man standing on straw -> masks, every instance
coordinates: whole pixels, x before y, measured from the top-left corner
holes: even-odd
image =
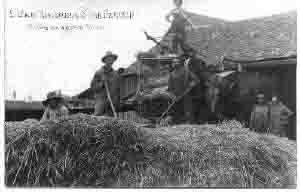
[[[175,124],[184,123],[193,123],[195,120],[195,115],[193,111],[194,107],[193,106],[193,101],[191,96],[189,92],[185,92],[190,88],[192,88],[196,84],[195,80],[190,71],[186,69],[181,59],[177,58],[175,58],[172,62],[173,69],[169,76],[168,87],[168,91],[172,94],[173,100],[175,100],[179,98],[174,104],[169,114],[171,116],[167,117],[173,121],[171,122]]]
[[[102,59],[102,61],[105,65],[95,73],[95,74],[90,85],[95,94],[95,99],[96,101],[95,106],[94,115],[98,116],[107,115],[112,116],[113,114],[116,118],[116,108],[114,107],[118,106],[119,102],[119,76],[117,72],[112,67],[112,66],[117,59],[118,57],[117,55],[112,53],[113,52],[108,51]]]

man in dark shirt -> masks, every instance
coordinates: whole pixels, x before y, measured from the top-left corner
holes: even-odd
[[[194,87],[195,83],[196,83],[194,75],[189,70],[187,65],[186,67],[180,59],[176,58],[173,61],[172,66],[173,64],[173,69],[170,73],[168,84],[168,89],[171,94],[172,94],[174,99],[176,98],[180,98],[189,88],[190,87]],[[171,111],[170,110],[170,114],[172,118],[172,122],[176,124],[185,122],[186,123],[191,123],[195,121],[195,119],[193,109],[193,100],[191,96],[190,91],[179,100],[175,103]]]
[[[113,63],[115,62],[118,57],[117,55],[112,53],[113,52],[107,52],[105,56],[102,59],[102,61],[105,65],[96,72],[92,80],[91,85],[91,89],[94,91],[95,95],[95,101],[96,99],[94,115],[98,116],[105,115],[112,115],[112,111],[105,86],[105,82],[107,83],[109,92],[114,106],[118,106],[119,102],[119,76],[117,72],[112,67]]]

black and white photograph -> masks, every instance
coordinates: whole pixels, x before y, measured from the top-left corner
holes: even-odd
[[[1,147],[3,151],[1,178],[5,189],[40,188],[153,189],[279,189],[297,189],[297,109],[296,105],[297,59],[297,13],[296,0],[109,0],[4,0],[1,24],[3,73],[0,74],[3,94],[0,111],[3,116]]]

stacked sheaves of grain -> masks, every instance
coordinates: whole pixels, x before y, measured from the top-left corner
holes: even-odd
[[[93,187],[228,187],[232,188],[251,187],[295,187],[295,182],[296,142],[270,135],[262,135],[254,133],[243,127],[240,123],[233,121],[224,122],[216,126],[200,125],[184,125],[160,127],[152,129],[140,127],[132,122],[106,117],[99,117],[77,114],[58,121],[41,123],[37,122],[27,123],[25,127],[23,122],[6,124],[6,153],[5,157],[6,181],[7,186],[31,186],[82,187],[86,186]],[[14,127],[24,126],[24,129],[13,134],[11,130],[20,130]]]
[[[233,121],[228,121],[215,126],[181,125],[170,127],[163,127],[159,129],[143,129],[144,147],[145,151],[151,155],[152,159],[145,178],[149,181],[150,186],[155,185],[161,186],[208,187],[245,188],[277,187],[282,188],[295,187],[296,183],[296,143],[285,138],[281,138],[271,135],[261,135],[250,131],[242,126],[239,122]]]
[[[95,117],[81,114],[77,114],[56,122],[47,122],[39,124],[38,123],[27,129],[22,133],[6,140],[11,142],[6,143],[6,181],[7,185],[24,186],[111,186],[117,181],[123,168],[126,169],[126,160],[135,154],[137,137],[136,128],[133,123],[104,117]],[[12,129],[11,123],[5,130]]]

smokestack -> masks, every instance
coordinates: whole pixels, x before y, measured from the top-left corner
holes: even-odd
[[[13,100],[16,100],[16,92],[17,91],[13,90]]]

